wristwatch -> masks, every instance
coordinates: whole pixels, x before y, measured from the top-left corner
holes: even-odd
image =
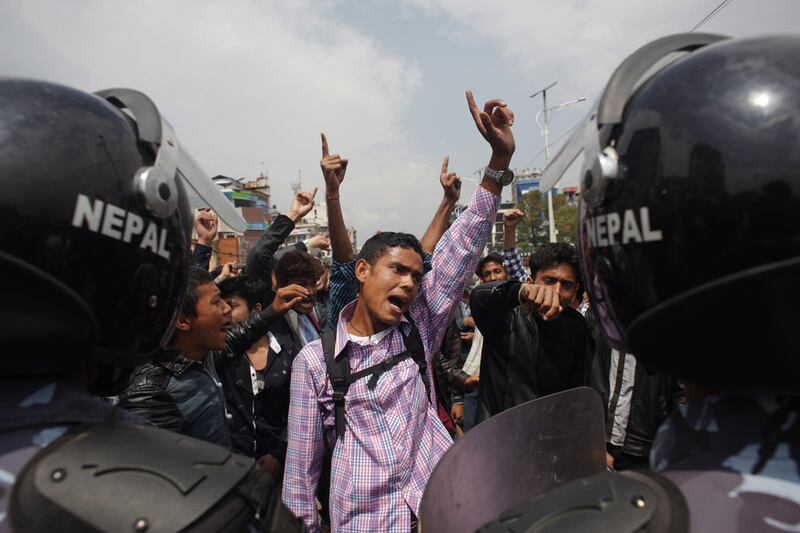
[[[514,175],[513,171],[507,168],[503,170],[496,170],[492,169],[487,166],[484,171],[484,175],[497,182],[502,186],[506,186],[510,184],[514,179]]]

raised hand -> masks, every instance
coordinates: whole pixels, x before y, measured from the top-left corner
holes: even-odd
[[[239,275],[239,271],[234,262],[229,262],[224,264],[222,268],[220,273],[214,281],[218,284],[225,280]]]
[[[345,176],[348,160],[341,158],[339,154],[330,155],[326,135],[321,132],[322,150],[322,158],[320,162],[321,169],[326,183],[326,197],[332,195],[338,195],[339,188]]]
[[[470,112],[477,128],[493,149],[493,156],[501,161],[507,166],[515,150],[515,142],[511,127],[514,121],[514,115],[505,102],[499,99],[488,100],[484,105],[484,110],[480,111],[475,102],[472,92],[468,89],[466,96]]]
[[[300,220],[314,208],[314,199],[317,192],[317,188],[316,186],[312,192],[300,192],[296,193],[291,207],[287,215],[290,218],[296,223]]]
[[[459,200],[461,188],[461,179],[453,172],[448,172],[449,156],[445,156],[443,162],[440,174],[440,182],[444,190],[445,199],[454,204]]]
[[[503,214],[503,223],[505,227],[514,228],[523,220],[524,216],[524,212],[519,209],[507,209]]]
[[[216,238],[218,230],[218,222],[216,214],[209,209],[202,209],[197,214],[195,218],[194,225],[195,230],[198,236],[198,243],[209,247],[215,238]]]
[[[309,290],[297,284],[291,284],[277,289],[276,295],[271,305],[274,311],[278,314],[284,314],[296,304],[310,296]]]
[[[310,249],[314,248],[321,250],[330,250],[331,243],[328,237],[324,235],[315,235],[310,237],[306,243],[307,247]]]

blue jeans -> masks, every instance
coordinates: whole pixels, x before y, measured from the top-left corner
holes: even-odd
[[[463,429],[465,432],[472,428],[475,424],[475,420],[477,412],[478,402],[478,389],[464,394],[463,400],[464,412],[464,418]]]

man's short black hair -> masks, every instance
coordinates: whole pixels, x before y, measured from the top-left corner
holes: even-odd
[[[247,303],[248,311],[252,311],[257,304],[264,306],[264,299],[267,288],[266,284],[261,280],[247,276],[242,275],[224,280],[218,284],[222,298],[240,297]]]
[[[413,235],[407,233],[393,232],[379,232],[365,242],[355,260],[365,260],[368,264],[373,265],[389,248],[399,247],[411,249],[417,253],[424,263],[424,255],[419,240]]]
[[[274,272],[278,285],[282,287],[296,281],[307,281],[315,283],[321,275],[323,270],[320,261],[304,251],[296,249],[287,252],[282,255],[275,266]]]
[[[181,316],[190,317],[196,317],[197,313],[196,308],[198,300],[198,288],[203,285],[214,282],[214,279],[209,272],[201,268],[194,266],[190,266],[188,273],[186,289],[185,289],[183,302],[180,313]]]
[[[572,243],[559,242],[561,243],[548,243],[541,246],[529,257],[528,263],[531,273],[531,277],[534,279],[538,271],[558,264],[565,263],[573,267],[576,274],[578,285],[578,295],[582,289],[581,271],[579,266],[578,253],[577,249]]]
[[[484,257],[478,262],[475,273],[479,278],[482,278],[482,270],[486,264],[491,262],[495,262],[499,264],[507,271],[502,256],[496,253],[490,253]]]

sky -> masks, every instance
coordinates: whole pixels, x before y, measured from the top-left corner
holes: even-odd
[[[507,2],[480,0],[227,0],[0,0],[0,71],[2,75],[43,79],[90,91],[114,87],[136,88],[150,96],[174,127],[180,142],[210,175],[253,178],[263,171],[270,179],[274,204],[283,212],[290,206],[291,184],[301,178],[304,191],[320,185],[317,199],[324,201],[319,132],[326,132],[331,150],[350,160],[341,195],[346,224],[357,227],[360,244],[377,230],[409,231],[421,236],[442,196],[438,178],[443,156],[450,155],[450,169],[465,178],[461,201],[467,201],[477,185],[475,173],[489,161],[490,148],[475,129],[463,93],[471,88],[478,102],[502,97],[515,113],[516,148],[512,169],[544,167],[544,140],[535,120],[543,99],[529,95],[557,81],[548,94],[548,107],[583,97],[588,99],[550,114],[550,141],[553,146],[586,114],[616,66],[639,46],[664,35],[689,31],[718,5],[722,0],[524,0]],[[732,0],[699,30],[737,37],[800,31],[800,0]],[[567,174],[559,185],[577,184],[577,177]]]

